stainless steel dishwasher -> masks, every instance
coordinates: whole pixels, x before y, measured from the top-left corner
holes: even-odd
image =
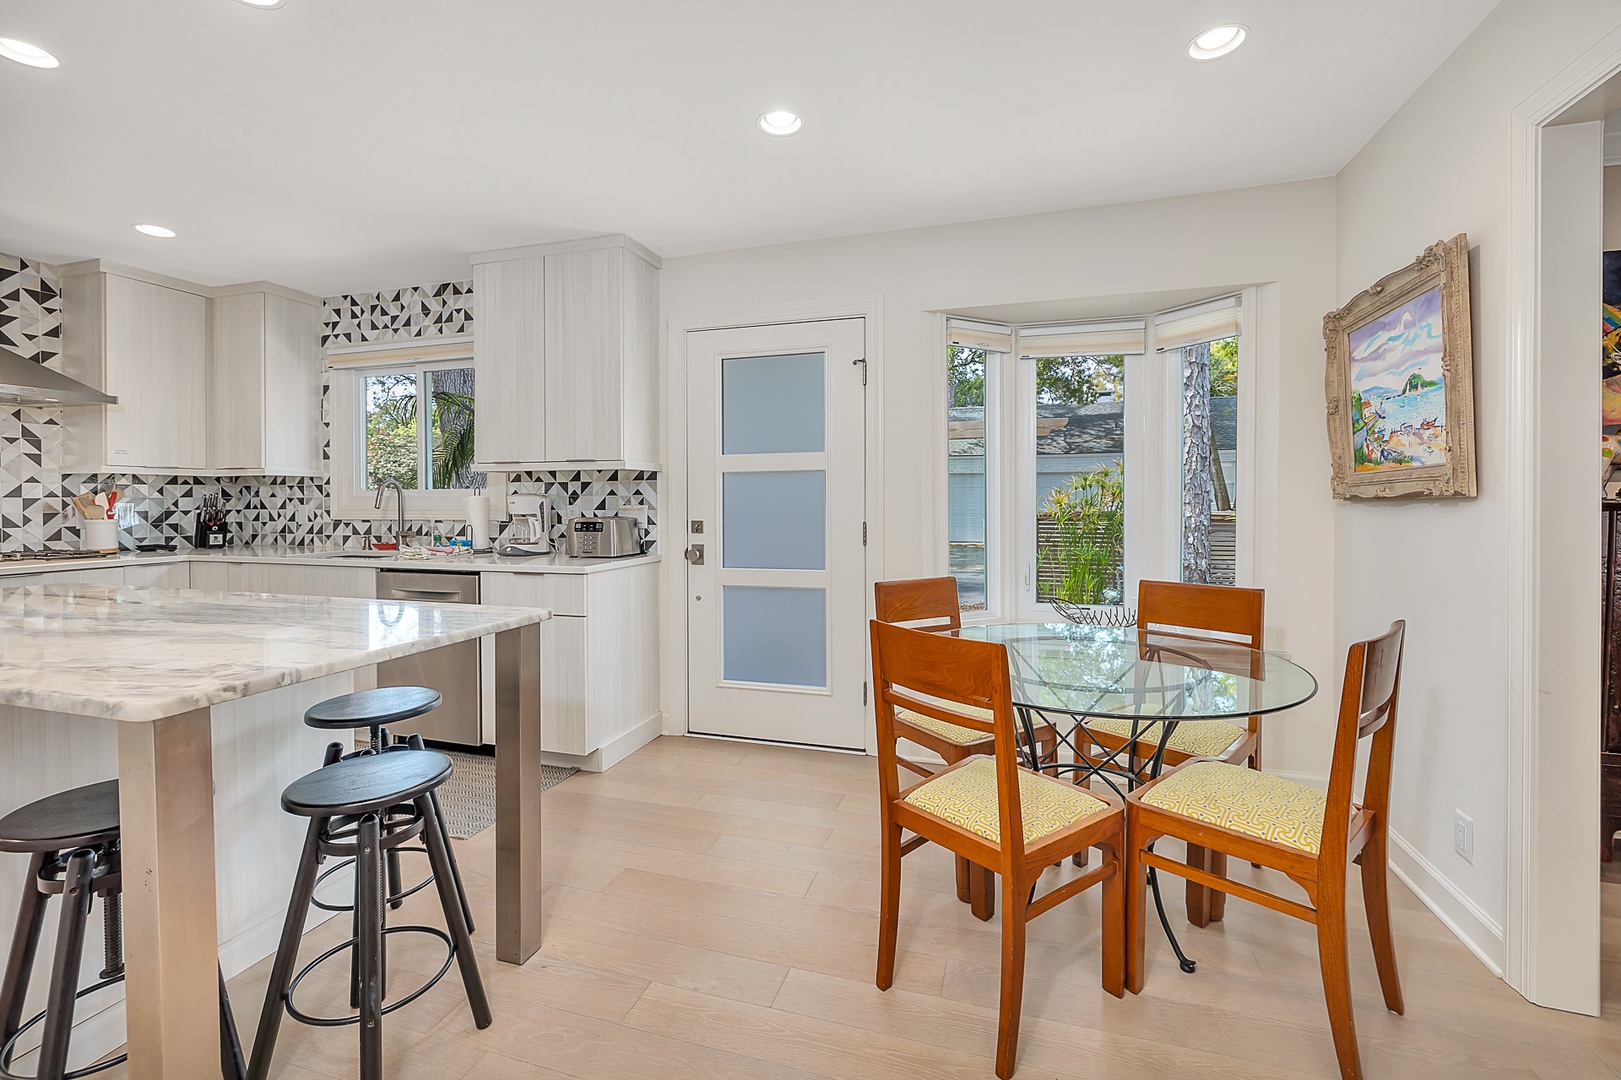
[[[439,690],[444,700],[438,709],[418,719],[390,726],[390,731],[418,732],[426,739],[447,743],[476,746],[481,742],[480,713],[480,654],[478,638],[377,664],[378,686],[419,685]],[[429,571],[379,571],[376,576],[376,595],[379,600],[412,601],[460,604],[479,604],[479,579],[476,573]],[[411,617],[403,607],[398,613],[399,618]],[[385,606],[384,619],[391,617]]]

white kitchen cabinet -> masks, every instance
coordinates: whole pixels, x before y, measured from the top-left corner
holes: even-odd
[[[120,586],[126,584],[124,568],[114,566],[90,569],[68,570],[0,577],[0,587],[72,584],[107,586]]]
[[[117,405],[64,409],[64,467],[74,471],[198,472],[207,468],[208,301],[203,287],[94,261],[63,266],[63,370],[72,377],[120,398]]]
[[[604,770],[655,737],[660,729],[658,666],[657,564],[645,563],[583,575],[482,573],[481,602],[490,605],[550,608],[554,618],[540,625],[542,750],[557,760],[591,770]]]
[[[492,470],[595,466],[656,468],[657,449],[658,257],[625,236],[607,237],[474,254],[474,293],[479,307],[474,332],[478,395],[477,459]]]
[[[240,475],[304,476],[322,473],[320,300],[266,283],[218,288],[212,301],[212,351],[209,386],[208,460],[210,471]]]
[[[192,588],[216,591],[251,592],[301,596],[332,596],[371,599],[375,594],[375,569],[366,566],[297,564],[268,559],[229,561],[225,556],[196,560],[191,565]]]
[[[191,566],[185,562],[141,565],[130,565],[123,568],[123,584],[131,586],[170,589],[184,589],[191,588]]]

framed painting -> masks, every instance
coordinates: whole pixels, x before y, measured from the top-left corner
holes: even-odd
[[[1342,308],[1325,316],[1327,419],[1332,461],[1332,486],[1334,498],[1471,497],[1476,494],[1475,434],[1467,237],[1461,234],[1428,247],[1413,263],[1380,279]]]
[[[1621,494],[1621,410],[1621,251],[1606,251],[1603,257],[1601,396],[1602,410],[1601,447],[1602,471],[1605,498],[1615,498]]]

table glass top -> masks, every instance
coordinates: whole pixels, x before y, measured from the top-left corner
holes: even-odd
[[[1007,645],[1014,703],[1035,709],[1091,717],[1198,720],[1238,718],[1275,712],[1297,706],[1315,695],[1318,683],[1309,672],[1281,656],[1222,641],[1140,633],[1137,629],[1075,625],[1018,623],[971,626],[951,633],[961,637]]]

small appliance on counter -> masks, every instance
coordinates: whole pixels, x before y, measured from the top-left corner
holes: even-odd
[[[635,518],[626,516],[583,516],[570,519],[567,523],[567,556],[578,558],[607,558],[637,555],[643,553],[639,523]]]
[[[220,495],[211,494],[203,496],[203,503],[198,513],[193,536],[193,547],[200,550],[225,548],[229,541],[229,532],[225,512]]]
[[[551,554],[551,550],[544,496],[516,494],[506,497],[511,520],[507,528],[495,546],[496,553],[502,556],[519,557]]]

